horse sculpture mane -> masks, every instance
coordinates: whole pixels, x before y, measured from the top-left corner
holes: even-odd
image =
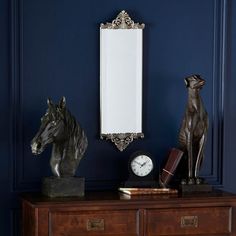
[[[54,105],[50,99],[47,100],[48,108],[46,113],[41,119],[41,125],[38,132],[32,140],[31,145],[32,153],[36,155],[42,153],[47,144],[53,143],[52,153],[50,160],[50,164],[52,172],[56,177],[67,177],[74,176],[77,168],[86,150],[88,143],[87,138],[83,130],[77,122],[75,118],[71,115],[70,111],[66,107],[66,102],[64,96],[58,105]]]

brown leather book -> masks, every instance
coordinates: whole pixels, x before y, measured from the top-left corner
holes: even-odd
[[[171,179],[174,175],[176,169],[184,153],[184,152],[178,149],[174,148],[173,147],[170,151],[167,161],[164,168],[163,167],[162,172],[160,176],[160,184],[162,187],[166,187],[169,183]]]

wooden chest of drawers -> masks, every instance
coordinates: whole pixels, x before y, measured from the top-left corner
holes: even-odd
[[[176,236],[188,235],[215,236],[236,236],[236,195],[218,191],[213,193],[182,196],[175,195],[147,196],[130,197],[130,196],[113,192],[88,192],[84,198],[64,198],[52,199],[40,196],[39,194],[26,194],[22,196],[23,216],[23,236],[123,236],[156,236],[160,235],[165,236],[171,235]]]

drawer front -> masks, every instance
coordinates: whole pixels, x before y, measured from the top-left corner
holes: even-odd
[[[166,235],[214,235],[228,235],[231,231],[231,207],[210,207],[208,208],[183,208],[179,209],[157,210],[147,210],[147,236]]]
[[[139,215],[137,210],[124,210],[120,211],[95,211],[67,212],[59,211],[50,213],[49,220],[50,236],[85,236],[89,235],[94,236],[99,236],[104,235],[108,236],[110,235],[114,236],[118,235],[133,236],[139,235],[138,231],[138,227]]]

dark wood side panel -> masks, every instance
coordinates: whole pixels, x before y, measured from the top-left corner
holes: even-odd
[[[231,232],[231,207],[211,207],[207,208],[188,208],[160,210],[147,210],[147,236],[182,235],[229,235]]]
[[[39,208],[38,211],[38,236],[49,236],[49,209],[47,208]]]
[[[232,217],[231,226],[232,236],[236,236],[236,205],[234,202],[232,205]]]
[[[38,227],[37,223],[38,215],[37,209],[35,209],[29,204],[25,201],[23,201],[22,206],[23,206],[22,213],[23,220],[22,221],[23,227],[22,232],[22,236],[38,236],[38,232],[37,231]]]
[[[139,236],[139,214],[138,210],[132,210],[110,211],[76,211],[70,212],[60,211],[50,212],[49,217],[49,236],[79,236],[100,236],[104,235],[109,236],[122,236],[120,235],[129,236]]]

